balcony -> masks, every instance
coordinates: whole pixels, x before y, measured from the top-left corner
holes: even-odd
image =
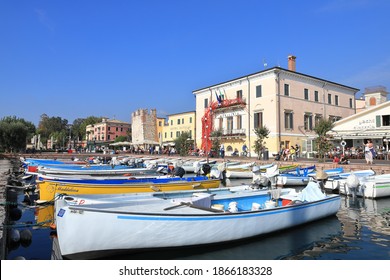
[[[242,138],[246,136],[246,129],[226,129],[222,130],[222,138]]]

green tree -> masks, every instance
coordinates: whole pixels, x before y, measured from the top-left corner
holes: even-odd
[[[315,147],[317,148],[318,158],[319,162],[323,162],[325,161],[325,157],[326,155],[332,147],[332,143],[329,141],[329,137],[327,134],[334,126],[333,122],[330,120],[321,119],[313,129],[316,133],[318,137],[315,140]]]
[[[27,140],[32,137],[35,132],[35,126],[30,122],[23,120],[25,119],[18,118],[14,116],[8,116],[0,120],[0,150],[9,152],[13,152],[24,151],[26,147]]]
[[[67,128],[68,122],[69,121],[60,117],[49,117],[45,114],[43,114],[39,123],[37,133],[41,135],[41,142],[46,144],[48,139],[50,138],[53,133],[58,132],[62,132],[62,131],[68,134],[68,130]]]
[[[211,149],[215,151],[217,154],[218,156],[219,152],[219,149],[221,144],[222,132],[221,130],[214,130],[216,131],[212,131],[210,135],[210,138],[212,142],[212,146]]]
[[[257,155],[259,160],[261,155],[264,152],[265,148],[265,144],[264,139],[268,138],[268,136],[270,132],[270,131],[265,125],[254,129],[253,130],[257,137],[257,138],[254,143],[253,148]]]
[[[179,155],[184,156],[188,155],[188,152],[191,146],[191,142],[188,140],[192,138],[191,137],[189,132],[182,132],[180,136],[175,139],[174,138],[175,147],[177,151],[178,154],[179,152]]]

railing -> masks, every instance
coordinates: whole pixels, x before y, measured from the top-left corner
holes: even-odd
[[[222,136],[245,136],[246,134],[246,130],[244,129],[225,129],[223,130],[222,131]]]

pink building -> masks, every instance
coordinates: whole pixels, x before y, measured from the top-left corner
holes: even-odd
[[[120,136],[127,136],[131,128],[131,124],[129,123],[117,120],[110,120],[103,118],[101,123],[86,126],[86,139],[89,146],[93,145],[102,146],[106,145],[115,141],[116,138]]]

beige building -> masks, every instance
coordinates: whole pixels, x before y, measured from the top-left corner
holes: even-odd
[[[173,145],[173,141],[177,138],[184,132],[189,132],[191,140],[194,140],[196,129],[195,130],[196,120],[196,111],[191,111],[189,112],[184,112],[175,114],[171,114],[167,116],[167,121],[164,127],[162,137],[162,145],[165,146],[169,145]]]
[[[296,72],[296,56],[288,56],[288,70],[280,67],[275,67],[193,91],[196,98],[196,144],[204,150],[210,150],[210,132],[221,129],[222,135],[221,142],[225,145],[226,154],[230,155],[236,147],[240,152],[244,143],[248,146],[251,156],[255,156],[253,146],[256,139],[254,129],[265,125],[270,131],[269,138],[266,139],[266,146],[269,150],[270,156],[278,152],[281,148],[297,144],[301,146],[302,155],[312,156],[313,148],[313,141],[316,135],[313,129],[316,123],[322,118],[330,118],[336,121],[355,114],[355,94],[360,90],[355,88],[301,73]]]

